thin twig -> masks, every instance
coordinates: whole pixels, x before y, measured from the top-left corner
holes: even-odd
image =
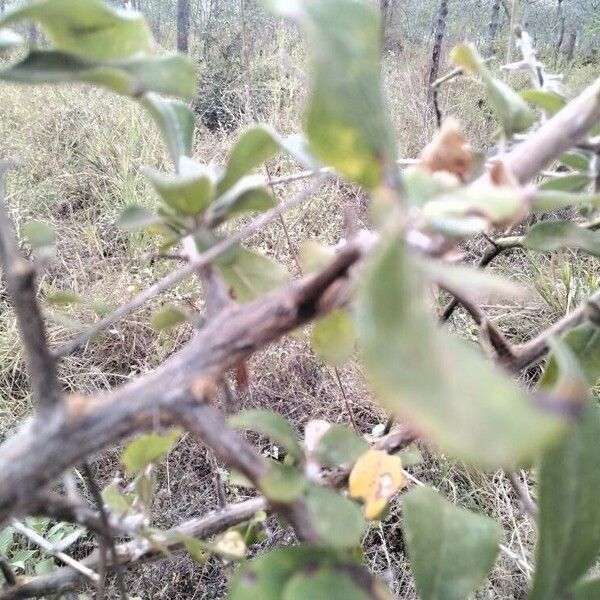
[[[35,531],[29,528],[15,518],[11,518],[10,524],[13,528],[45,551],[60,560],[64,563],[77,571],[95,584],[99,583],[99,576],[93,570],[61,551],[55,549],[53,545]]]
[[[487,240],[493,243],[493,247],[489,251],[485,253],[477,264],[477,268],[482,269],[486,268],[494,259],[502,253],[505,249],[500,247],[494,242],[487,237]],[[441,315],[440,320],[442,323],[448,321],[459,304],[459,302],[455,297],[446,307]]]
[[[508,472],[507,476],[512,486],[520,501],[525,512],[534,517],[537,516],[538,510],[537,506],[531,497],[528,490],[524,485],[519,475],[515,472]]]
[[[109,519],[104,504],[100,490],[88,463],[84,461],[82,468],[90,492],[96,504],[98,511],[104,530],[103,538],[111,556],[111,560],[115,570],[117,585],[121,599],[127,600],[128,596],[125,585],[123,573],[118,557],[114,541],[110,531]],[[104,559],[104,567],[107,565]],[[105,552],[101,552],[105,556]]]
[[[355,419],[354,414],[347,397],[345,389],[341,380],[339,369],[336,367],[333,368],[338,385],[340,389],[345,407],[348,414],[353,427],[357,433],[360,433],[360,429],[359,429]]]
[[[312,185],[276,207],[262,215],[229,237],[218,243],[180,269],[174,271],[130,300],[102,319],[74,339],[57,349],[54,353],[54,357],[66,357],[85,345],[96,335],[118,321],[132,313],[154,297],[166,291],[194,273],[200,268],[210,264],[221,255],[251,236],[262,230],[264,226],[276,219],[283,213],[300,204],[317,191],[327,181],[327,175],[322,175]]]
[[[31,382],[33,394],[39,410],[47,420],[51,415],[56,414],[55,409],[61,405],[62,397],[58,380],[55,361],[48,348],[45,326],[36,298],[35,268],[32,263],[24,259],[19,250],[18,244],[4,198],[4,172],[8,166],[3,163],[0,167],[0,261],[3,267],[4,275],[17,318],[22,341],[25,348],[29,367],[28,372]]]

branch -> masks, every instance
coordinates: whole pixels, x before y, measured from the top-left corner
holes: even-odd
[[[0,259],[8,289],[16,315],[21,337],[27,355],[28,371],[34,397],[37,401],[38,411],[48,420],[56,408],[61,406],[61,393],[56,371],[55,361],[49,351],[44,324],[36,298],[35,271],[34,265],[21,255],[4,199],[4,183],[3,178],[7,165],[0,165]]]
[[[440,286],[453,295],[458,303],[468,312],[480,329],[480,343],[486,350],[487,344],[491,345],[490,353],[492,358],[498,359],[496,360],[501,363],[514,360],[514,351],[511,345],[504,335],[489,319],[482,309],[455,289],[451,289],[445,286]]]
[[[587,132],[600,120],[600,78],[579,96],[568,104],[564,108],[521,143],[499,157],[520,183],[524,184],[534,177],[554,160],[582,140]]]
[[[230,467],[242,473],[254,484],[257,489],[261,489],[263,479],[270,467],[269,463],[257,453],[253,446],[228,425],[221,412],[212,406],[206,406],[200,411],[192,404],[177,406],[176,411],[185,429],[191,432],[212,449],[216,456]],[[293,503],[274,505],[275,509],[292,524],[299,538],[305,541],[315,543],[322,541],[312,525],[307,509],[302,500],[295,500]]]
[[[108,516],[100,490],[88,463],[84,461],[82,468],[85,477],[87,481],[88,488],[92,495],[97,506],[100,520],[103,528],[102,537],[104,538],[105,544],[109,548],[111,560],[115,567],[117,586],[120,596],[122,600],[127,600],[128,596],[126,590],[122,571],[118,560],[118,556],[114,540],[112,536]],[[101,548],[101,573],[106,574],[106,555],[105,548]],[[105,578],[103,578],[99,585],[104,589]],[[100,586],[99,591],[98,595],[100,595]]]
[[[79,573],[94,583],[98,583],[99,579],[98,575],[91,569],[63,552],[58,550],[49,542],[35,531],[27,527],[16,519],[12,519],[10,523],[11,527],[16,531],[27,538],[46,552],[54,556]]]
[[[251,518],[258,511],[273,512],[274,508],[263,496],[248,500],[214,511],[202,517],[194,518],[167,531],[161,537],[161,547],[173,553],[182,548],[182,542],[177,541],[177,533],[201,539],[206,539]],[[80,573],[70,568],[61,568],[48,575],[35,577],[15,587],[0,591],[0,600],[15,600],[22,598],[39,597],[75,588],[82,578]],[[116,547],[119,562],[122,567],[131,567],[143,561],[155,559],[165,555],[151,545],[141,550],[138,544],[134,541],[123,543]],[[416,439],[416,433],[408,429],[398,429],[372,443],[374,448],[392,453],[398,452]],[[323,480],[327,486],[339,488],[346,485],[351,469],[349,467],[332,472]],[[99,565],[99,553],[96,551],[81,562],[86,566],[95,570]],[[111,560],[106,565],[109,570],[114,570],[116,564]]]
[[[528,514],[533,517],[537,516],[538,512],[538,508],[537,506],[531,497],[528,490],[523,483],[519,475],[515,472],[508,472],[507,476],[512,486],[520,501],[524,511]]]
[[[492,241],[493,247],[485,254],[481,258],[477,265],[478,268],[483,269],[489,265],[493,260],[503,252],[505,248],[500,247],[495,241]],[[440,320],[442,323],[447,321],[452,315],[459,304],[459,300],[455,297],[446,307],[441,315]]]
[[[266,225],[279,217],[283,213],[300,204],[313,194],[327,181],[327,175],[321,175],[311,186],[269,211],[265,213],[238,231],[188,262],[184,267],[174,271],[127,302],[105,317],[101,319],[86,331],[61,347],[54,352],[54,357],[63,357],[71,354],[88,343],[92,337],[133,312],[142,306],[152,298],[166,291],[200,269],[211,264],[218,257],[261,230]]]
[[[181,541],[174,541],[177,533],[202,539],[210,537],[251,518],[256,512],[267,509],[267,503],[264,498],[255,498],[208,514],[199,518],[195,518],[183,523],[176,527],[165,532],[161,546],[167,550],[174,551],[181,549],[183,545]],[[73,589],[82,578],[81,573],[72,568],[66,567],[57,570],[47,575],[35,577],[14,587],[0,590],[0,600],[13,600],[40,597],[63,592]],[[124,566],[131,566],[142,561],[158,557],[163,555],[160,551],[150,547],[140,552],[137,542],[128,542],[117,546],[117,553],[120,564]],[[97,551],[80,563],[91,570],[97,568],[100,560]],[[108,561],[107,568],[114,569],[114,562]]]
[[[106,447],[139,432],[161,426],[172,426],[179,417],[174,408],[192,402],[196,404],[199,419],[204,409],[209,414],[214,382],[223,374],[255,351],[301,325],[347,302],[353,285],[348,272],[364,253],[357,243],[347,243],[329,266],[319,273],[296,282],[282,290],[245,305],[225,310],[208,324],[184,347],[153,372],[104,394],[88,397],[74,395],[67,398],[67,409],[61,420],[51,427],[41,427],[37,419],[26,422],[17,434],[0,446],[0,525],[9,514],[25,509],[35,501],[30,490],[43,489],[66,470]]]
[[[530,341],[513,348],[514,352],[514,358],[505,365],[511,370],[517,372],[536,362],[546,354],[549,348],[549,341],[554,337],[559,336],[569,330],[583,323],[591,317],[594,322],[596,322],[595,316],[600,310],[600,290],[592,295],[585,303],[542,332],[536,337]]]

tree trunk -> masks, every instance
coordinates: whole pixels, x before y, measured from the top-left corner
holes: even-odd
[[[500,14],[501,0],[492,0],[492,7],[491,18],[489,23],[488,32],[488,51],[490,54],[494,52],[496,38],[498,33],[500,22]]]
[[[577,30],[575,27],[571,32],[569,36],[567,44],[565,53],[567,64],[571,64],[573,60],[577,39]]]
[[[189,31],[190,25],[190,4],[189,0],[177,0],[177,50],[182,53],[188,54]]]
[[[557,13],[559,21],[559,33],[557,41],[555,46],[554,61],[554,69],[556,69],[558,61],[559,53],[562,46],[564,40],[565,28],[565,16],[563,10],[562,4],[563,0],[558,0]]]
[[[381,45],[383,49],[385,47],[386,35],[386,30],[388,21],[390,4],[390,0],[380,0],[381,24],[381,34],[380,32],[381,39]]]
[[[36,45],[38,42],[38,31],[37,27],[34,23],[30,23],[27,28],[27,38],[30,44],[32,44]]]
[[[431,104],[433,100],[433,91],[431,85],[438,77],[442,45],[446,28],[446,24],[448,13],[448,0],[440,0],[439,11],[438,9],[434,31],[434,42],[432,54],[431,64],[427,81],[428,85],[428,102]]]

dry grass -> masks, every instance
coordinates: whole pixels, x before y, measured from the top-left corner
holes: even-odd
[[[87,298],[117,305],[167,272],[173,264],[147,261],[158,242],[147,235],[125,235],[114,225],[121,209],[131,201],[151,206],[156,202],[138,168],[144,164],[161,167],[167,159],[161,142],[150,120],[130,102],[85,88],[23,88],[3,85],[0,90],[4,115],[0,123],[4,157],[19,157],[23,166],[9,177],[8,200],[17,225],[33,217],[53,221],[58,231],[57,259],[41,281],[41,295],[56,289],[74,290]],[[201,309],[202,301],[195,282],[191,279],[97,338],[86,351],[64,361],[60,373],[66,388],[86,392],[108,388],[155,367],[191,335],[188,329],[156,335],[148,325],[150,312],[166,301],[189,301]],[[288,338],[252,358],[250,389],[238,399],[240,407],[268,407],[290,418],[301,434],[304,423],[313,417],[348,423],[340,389],[331,371],[315,360],[306,341]],[[525,339],[585,297],[599,283],[591,260],[569,251],[549,257],[516,252],[496,263],[495,270],[512,276],[537,290],[525,306],[493,305],[486,307],[513,340]],[[516,555],[530,560],[535,536],[532,524],[520,511],[510,485],[501,474],[484,475],[424,450],[425,461],[411,471],[419,480],[433,484],[455,502],[499,519],[504,529],[504,544]],[[186,436],[159,469],[160,490],[155,501],[156,526],[168,526],[216,507],[215,462],[205,448]],[[426,56],[416,49],[386,56],[385,72],[391,109],[404,156],[415,156],[434,132],[434,121],[426,105],[424,83]],[[355,205],[364,217],[364,199],[350,186],[332,183],[307,205],[286,215],[294,249],[290,248],[277,222],[252,242],[285,263],[294,274],[293,252],[306,237],[335,243],[341,235],[343,206]],[[127,576],[130,590],[144,598],[219,598],[224,594],[230,567],[213,560],[201,566],[178,554],[169,561],[144,565]],[[5,293],[0,292],[0,437],[6,437],[29,410],[29,399],[18,333]],[[366,562],[400,598],[416,597],[401,532],[401,500],[396,499],[386,522],[372,526],[364,541]],[[279,131],[290,132],[298,130],[298,105],[305,93],[302,81],[291,75],[284,85],[266,61],[255,68],[255,77],[264,76],[265,101],[260,110]],[[484,146],[494,126],[478,106],[482,91],[474,84],[457,80],[442,96],[443,111],[459,117],[475,146]],[[386,418],[365,388],[359,365],[353,363],[341,370],[342,382],[359,426],[366,432]],[[527,578],[516,560],[502,555],[478,598],[522,598]],[[88,309],[76,308],[61,312],[49,308],[51,345],[58,345],[97,317]],[[222,163],[237,133],[200,130],[195,153],[199,161]],[[103,483],[120,474],[117,452],[111,451],[96,460],[97,474]],[[270,544],[293,542],[290,535],[269,521]],[[467,335],[474,333],[473,324],[458,310],[452,324]],[[245,489],[226,485],[229,501],[246,498]],[[271,165],[274,173],[288,172],[294,165],[282,160]],[[267,454],[273,451],[267,440],[256,438],[260,450]],[[245,81],[238,79],[237,98],[245,98]],[[481,243],[468,249],[476,257],[481,251]],[[564,264],[571,264],[571,275],[565,279]],[[285,196],[302,184],[281,191]]]

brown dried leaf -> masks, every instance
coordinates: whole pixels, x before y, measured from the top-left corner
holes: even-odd
[[[421,164],[431,172],[445,171],[457,175],[462,181],[466,181],[475,163],[475,159],[466,139],[460,130],[458,122],[453,117],[445,120],[440,130],[433,139],[424,149],[421,155]]]
[[[494,186],[505,187],[516,189],[520,187],[517,180],[513,174],[502,161],[499,160],[494,162],[489,168],[489,177],[490,181]]]

